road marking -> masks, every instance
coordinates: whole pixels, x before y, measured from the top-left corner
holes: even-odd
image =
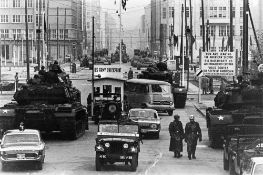
[[[147,175],[149,170],[155,167],[155,166],[162,157],[163,155],[160,151],[157,157],[156,155],[156,157],[154,163],[149,167],[147,168],[144,174]]]

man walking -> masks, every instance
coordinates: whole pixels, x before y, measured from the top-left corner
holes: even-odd
[[[181,121],[179,121],[180,116],[178,115],[174,115],[174,121],[171,122],[169,126],[169,132],[171,137],[170,140],[170,144],[169,151],[175,152],[174,153],[174,157],[175,157],[179,158],[183,156],[179,153],[183,151],[183,146],[182,141],[184,137],[184,132],[183,127]]]
[[[192,116],[191,114],[189,118],[190,122],[187,123],[185,127],[185,142],[187,143],[187,147],[188,157],[190,161],[192,159],[190,158],[196,159],[195,153],[197,144],[198,137],[199,138],[199,142],[203,141],[202,140],[202,136],[200,127],[198,122],[195,122],[193,114]]]

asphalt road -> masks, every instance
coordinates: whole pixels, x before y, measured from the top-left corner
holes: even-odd
[[[169,123],[173,120],[173,116],[167,116],[167,113],[160,114],[162,127],[159,139],[148,138],[144,138],[141,147],[141,151],[139,155],[139,165],[136,172],[130,172],[130,168],[122,164],[106,165],[101,172],[96,172],[95,169],[95,148],[94,150],[97,127],[91,120],[90,125],[90,129],[86,131],[85,135],[77,140],[73,141],[69,141],[61,140],[58,134],[44,135],[44,139],[46,144],[46,157],[43,170],[39,171],[34,169],[31,165],[25,166],[10,166],[9,170],[5,172],[0,170],[0,174],[38,174],[71,175],[94,174],[141,174],[150,175],[154,174],[158,175],[167,174],[187,174],[196,175],[194,174],[225,175],[229,173],[223,170],[223,160],[222,162],[223,151],[219,149],[215,150],[210,148],[209,145],[205,120],[195,109],[192,105],[198,100],[194,97],[188,100],[185,109],[176,109],[173,114],[178,114],[181,116],[181,120],[184,126],[188,121],[188,117],[190,114],[194,114],[201,127],[203,135],[203,141],[198,143],[196,154],[197,160],[188,160],[186,150],[186,145],[184,142],[184,148],[183,157],[179,159],[173,157],[173,153],[168,151],[170,138],[168,130]],[[84,79],[91,75],[89,70],[84,70],[77,74],[78,78],[84,80],[74,80],[73,84],[81,90],[82,94],[82,101],[84,105],[86,102],[86,98],[91,89],[91,85],[88,81]],[[129,64],[123,67],[125,68],[129,69]]]

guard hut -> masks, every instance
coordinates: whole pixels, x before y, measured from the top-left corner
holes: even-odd
[[[110,98],[113,99],[114,97],[113,93],[114,94],[120,94],[120,95],[117,100],[119,101],[120,100],[122,104],[122,108],[123,110],[124,92],[124,87],[125,79],[116,77],[103,77],[101,78],[95,78],[94,81],[94,99],[97,100],[106,100]]]

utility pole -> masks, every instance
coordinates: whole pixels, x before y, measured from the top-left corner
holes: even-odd
[[[202,29],[203,43],[203,52],[205,52],[205,31],[204,16],[204,4],[203,0],[201,0],[202,6]],[[202,64],[200,63],[199,63],[200,65]]]
[[[192,19],[192,5],[191,1],[193,0],[189,0],[190,2],[189,1],[190,5],[190,8],[189,6],[190,10],[190,36],[191,34],[190,39],[190,49],[191,63],[193,63],[193,39],[192,41],[193,34]]]
[[[40,24],[41,14],[41,10],[42,12],[41,6],[42,8],[41,0],[39,0],[39,4],[38,15],[38,28],[37,33],[38,37],[37,44],[37,58],[38,70],[40,70],[40,37],[41,31],[40,26],[41,22]]]
[[[255,29],[253,20],[252,15],[251,13],[249,3],[248,5],[248,9],[251,23],[253,31],[257,46],[261,61],[262,59],[262,55],[260,46],[257,36]]]
[[[48,68],[48,63],[50,55],[49,48],[49,37],[50,33],[49,20],[49,0],[47,0],[47,14],[46,19],[47,17],[46,25],[47,29],[46,36],[47,50],[47,66]]]
[[[59,30],[58,32],[59,28],[59,7],[57,7],[57,61],[59,58],[59,39],[58,41],[59,35]]]
[[[121,8],[122,4],[122,1],[120,0],[119,16],[120,20],[120,25],[119,23],[120,27],[119,25],[120,34],[119,32],[120,40],[120,46],[119,50],[120,60],[120,64],[121,66],[122,58],[122,23],[121,16],[121,12],[122,6]]]
[[[244,0],[243,3],[243,58],[242,62],[243,70],[243,75],[247,75],[246,74],[248,70],[248,18],[247,13],[248,7],[247,9],[248,5],[248,0]]]
[[[230,39],[229,37],[230,41],[229,40],[230,43],[230,52],[233,52],[233,4],[232,0],[230,0]]]
[[[29,63],[29,51],[28,36],[28,17],[27,0],[25,0],[25,16],[26,32],[26,54],[27,70],[27,80],[31,79],[30,78],[30,74]],[[2,60],[1,61],[2,63]]]
[[[64,40],[64,64],[66,62],[65,58],[66,54],[65,55],[66,50],[65,52],[66,44],[65,35],[66,37],[65,33],[66,29],[66,7],[65,9],[64,22],[64,38],[63,36]]]
[[[180,49],[180,65],[182,65],[183,67],[184,61],[184,51],[183,46],[184,48],[183,41],[183,27],[184,29],[183,25],[184,17],[183,19],[184,10],[184,6],[182,3],[181,16],[181,42],[180,46],[181,44]],[[181,77],[182,75],[181,82],[182,87],[183,85],[183,75],[184,77],[183,68],[181,71]]]
[[[206,50],[208,53],[209,49],[209,41],[208,43],[209,39],[209,21],[207,18],[207,24],[206,28],[207,26],[206,40]]]
[[[92,18],[92,92],[91,97],[92,99],[91,112],[92,117],[94,114],[94,105],[95,101],[94,96],[94,62],[95,64],[94,55],[94,51],[95,47],[94,46],[95,42],[95,38],[94,25],[94,15]]]

